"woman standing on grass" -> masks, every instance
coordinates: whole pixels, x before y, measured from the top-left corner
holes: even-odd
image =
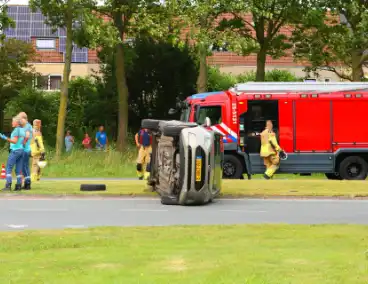
[[[0,138],[9,142],[10,144],[10,151],[6,167],[6,186],[2,189],[7,191],[11,190],[12,180],[12,170],[15,165],[15,171],[17,180],[17,184],[15,186],[15,191],[21,190],[22,180],[21,172],[23,164],[23,157],[24,147],[23,142],[25,138],[25,130],[21,126],[21,120],[18,116],[13,118],[12,123],[13,130],[11,134],[10,138],[6,137],[4,134],[0,134]]]
[[[66,134],[65,138],[65,142],[66,152],[70,152],[72,149],[74,142],[74,137],[72,136],[70,131],[67,131]]]

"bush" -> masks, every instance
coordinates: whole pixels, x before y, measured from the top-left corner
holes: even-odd
[[[12,116],[16,115],[21,111],[26,112],[29,118],[30,122],[36,119],[42,120],[42,130],[44,138],[46,144],[53,145],[55,144],[56,131],[57,121],[57,117],[59,106],[59,102],[60,92],[46,92],[30,88],[25,89],[21,90],[19,94],[16,98],[9,101],[6,106],[6,113]]]
[[[221,72],[218,68],[210,67],[208,77],[208,91],[215,91],[226,90],[238,83],[242,83],[255,81],[256,75],[254,71],[247,72],[242,74],[236,75]],[[303,78],[296,77],[295,75],[286,70],[274,69],[266,72],[265,81],[272,82],[290,82],[303,81]]]

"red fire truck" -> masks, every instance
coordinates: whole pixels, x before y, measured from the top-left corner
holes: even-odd
[[[368,83],[315,83],[311,82],[291,83],[282,83],[250,83],[240,84],[229,90],[207,93],[196,94],[189,97],[181,104],[181,120],[202,124],[207,116],[211,119],[212,129],[224,135],[224,155],[223,174],[224,178],[242,179],[244,174],[250,175],[263,173],[265,169],[259,154],[260,148],[260,133],[264,130],[266,120],[272,120],[279,144],[288,155],[288,159],[281,162],[279,173],[295,173],[307,175],[314,173],[324,173],[328,179],[366,180],[368,169],[368,127],[365,122],[368,116]]]

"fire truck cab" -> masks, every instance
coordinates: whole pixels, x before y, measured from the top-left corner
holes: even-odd
[[[181,120],[203,124],[208,116],[212,123],[211,128],[223,135],[224,149],[223,178],[242,179],[244,174],[251,175],[264,173],[265,168],[259,154],[260,148],[260,134],[265,128],[266,120],[272,120],[279,145],[288,155],[288,159],[281,162],[279,172],[300,174],[323,173],[330,179],[362,180],[367,178],[368,170],[368,128],[366,124],[368,109],[368,83],[324,83],[306,82],[296,83],[281,82],[277,83],[251,83],[239,84],[229,90],[207,93],[196,94],[187,98],[181,106]]]

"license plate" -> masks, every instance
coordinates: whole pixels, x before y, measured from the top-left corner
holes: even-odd
[[[201,181],[201,177],[202,165],[202,157],[196,157],[196,182],[197,182]]]

